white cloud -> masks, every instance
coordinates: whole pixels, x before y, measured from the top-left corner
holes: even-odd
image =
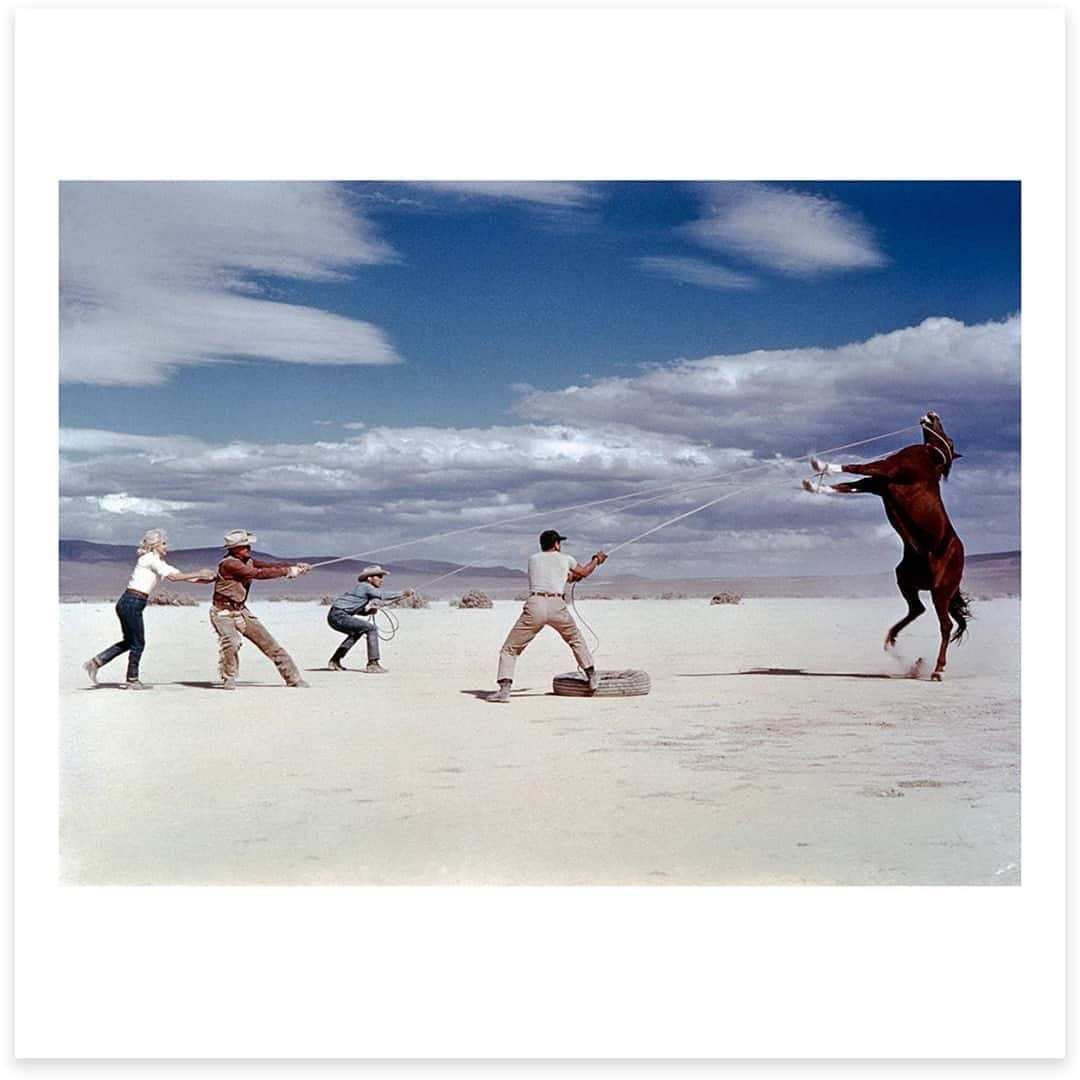
[[[938,410],[962,452],[965,435],[1007,429],[1018,421],[1020,318],[971,326],[946,318],[927,319],[922,324],[840,347],[776,350],[717,356],[650,367],[637,377],[605,378],[587,386],[572,386],[556,391],[530,393],[515,408],[528,421],[631,426],[707,444],[745,447],[763,455],[778,451],[792,455],[886,432],[915,421],[929,407]]]
[[[736,290],[753,288],[757,283],[755,278],[700,259],[676,256],[649,256],[635,259],[635,264],[642,270],[682,282],[719,290]]]
[[[376,552],[409,541],[396,555],[520,565],[541,527],[557,526],[571,535],[570,551],[577,555],[626,541],[723,495],[730,496],[620,550],[610,571],[664,576],[751,573],[799,574],[829,571],[842,558],[850,570],[886,570],[896,562],[897,540],[883,525],[879,499],[816,498],[803,494],[798,481],[810,471],[803,459],[756,457],[746,449],[713,447],[679,436],[614,426],[527,425],[478,429],[374,429],[350,439],[309,443],[214,443],[168,440],[65,430],[61,463],[61,536],[126,543],[157,516],[168,522],[176,547],[211,545],[225,529],[243,525],[264,536],[267,549],[284,554]],[[986,451],[963,458],[945,489],[946,502],[971,552],[1016,547],[1018,532],[1018,479],[1016,454]],[[478,526],[478,530],[414,545],[410,541]],[[596,505],[581,505],[632,493],[649,493]]]
[[[435,191],[472,197],[513,201],[554,208],[579,208],[591,205],[599,198],[587,185],[573,182],[554,181],[441,181],[420,183],[413,185]]]
[[[886,570],[897,561],[897,543],[876,498],[812,498],[798,484],[810,471],[804,454],[912,425],[927,408],[936,408],[963,455],[942,493],[969,552],[1012,549],[1019,538],[1019,318],[973,326],[943,318],[840,347],[765,351],[656,365],[631,378],[611,378],[554,392],[531,391],[519,404],[524,423],[483,428],[356,428],[307,443],[224,441],[70,428],[60,430],[61,536],[127,543],[159,515],[169,523],[176,547],[216,543],[224,529],[243,525],[266,537],[267,549],[284,554],[378,552],[389,546],[480,525],[486,529],[409,546],[396,554],[520,565],[542,527],[557,527],[571,535],[573,555],[620,543],[697,507],[701,510],[621,549],[610,571],[664,576],[751,573],[797,574],[832,571],[841,559],[849,570]],[[834,455],[841,462],[874,459],[920,437],[917,430]],[[653,494],[591,506],[578,505],[637,492]],[[703,504],[729,492],[736,494],[708,508]]]
[[[197,504],[188,502],[150,499],[131,496],[124,492],[105,494],[97,502],[102,510],[114,514],[134,514],[140,516],[157,516],[177,510],[187,509]]]
[[[302,364],[385,364],[399,361],[385,334],[372,324],[269,297],[261,278],[268,275],[310,281],[338,279],[355,266],[392,261],[396,256],[350,202],[343,189],[332,184],[256,183],[66,183],[61,186],[61,376],[65,381],[144,386],[165,381],[180,366],[251,356]]]
[[[759,184],[718,184],[703,187],[703,217],[684,227],[684,234],[709,249],[732,254],[769,269],[795,275],[877,268],[888,261],[877,245],[872,231],[854,212],[837,201],[820,196]]]

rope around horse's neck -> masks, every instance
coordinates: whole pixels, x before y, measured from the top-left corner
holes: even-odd
[[[657,493],[677,493],[690,487],[704,485],[710,480],[723,479],[772,465],[772,461],[721,474],[715,474],[674,485],[668,484],[656,486],[629,493],[541,511],[534,511],[486,523],[436,533],[311,564],[312,569],[327,566],[357,558],[379,554],[425,542],[533,519],[636,498]],[[814,452],[818,455],[824,455],[866,444],[914,429],[920,425],[914,425],[894,431],[835,447]],[[460,571],[454,570],[444,577]]]
[[[941,443],[943,448],[935,446],[930,447],[942,457],[946,469],[949,467],[953,458],[953,452],[946,439],[930,427],[923,430],[931,435]]]

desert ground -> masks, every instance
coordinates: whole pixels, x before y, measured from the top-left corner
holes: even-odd
[[[328,671],[326,662],[339,640],[318,603],[253,601],[251,606],[303,669],[310,689],[285,689],[272,665],[249,643],[242,648],[239,690],[216,690],[217,647],[206,607],[149,607],[142,677],[156,687],[146,694],[121,690],[125,660],[113,661],[92,688],[79,665],[120,635],[111,603],[60,605],[60,847],[63,883],[109,885],[712,885],[1014,885],[1020,882],[1020,601],[1006,597],[976,603],[968,640],[952,647],[944,683],[928,681],[937,647],[937,625],[930,612],[905,631],[894,654],[881,649],[885,631],[904,609],[896,597],[858,599],[744,599],[740,605],[711,605],[707,599],[578,600],[601,670],[644,669],[652,679],[647,697],[593,698],[554,696],[551,677],[575,668],[570,652],[553,631],[545,629],[520,658],[510,705],[490,704],[498,650],[521,604],[499,599],[491,609],[462,610],[443,604],[396,612],[400,630],[383,648],[384,675]],[[918,656],[928,660],[922,679],[906,676]],[[346,664],[363,667],[362,641]]]

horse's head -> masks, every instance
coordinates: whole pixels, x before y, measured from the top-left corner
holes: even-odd
[[[930,410],[919,420],[923,431],[925,445],[929,445],[941,458],[943,462],[943,475],[947,477],[950,471],[952,462],[963,455],[955,451],[953,441],[947,434],[944,429],[938,414]]]

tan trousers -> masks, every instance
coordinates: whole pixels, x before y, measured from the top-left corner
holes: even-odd
[[[239,671],[238,652],[244,637],[251,641],[274,663],[285,682],[291,686],[301,681],[301,676],[293,660],[261,623],[246,607],[238,611],[222,610],[211,607],[210,620],[219,638],[219,668],[222,679],[235,679]]]
[[[497,680],[512,679],[518,656],[544,626],[552,626],[570,647],[580,667],[584,669],[593,666],[594,661],[564,599],[560,597],[531,595],[526,600],[521,614],[509,633],[501,649],[499,656]]]

